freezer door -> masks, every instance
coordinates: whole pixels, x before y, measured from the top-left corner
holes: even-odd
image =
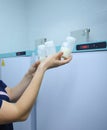
[[[37,120],[37,130],[107,130],[107,52],[89,52],[87,53],[77,53],[73,54],[73,58],[71,62],[68,64],[58,68],[49,70],[46,73],[43,81],[41,87],[38,97],[36,106]]]
[[[27,71],[31,64],[31,57],[14,57],[12,58],[5,58],[3,59],[5,64],[4,66],[1,66],[1,80],[3,80],[9,87],[13,87],[13,86],[17,85]],[[24,122],[20,122],[14,123],[14,129],[17,130],[35,130],[34,128],[34,124],[32,124],[32,115],[30,114],[29,118]]]

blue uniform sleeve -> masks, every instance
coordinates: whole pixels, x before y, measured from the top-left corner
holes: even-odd
[[[0,81],[0,85],[4,88],[8,87],[7,86],[1,79]]]
[[[2,100],[0,98],[0,109],[2,105]]]

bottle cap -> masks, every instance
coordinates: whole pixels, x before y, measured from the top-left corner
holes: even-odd
[[[54,46],[54,42],[52,41],[49,41],[45,42],[45,44],[47,47],[51,47]]]
[[[76,42],[76,38],[70,36],[69,35],[66,39],[67,42],[71,43],[75,43]]]

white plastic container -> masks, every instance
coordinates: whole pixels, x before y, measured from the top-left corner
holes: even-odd
[[[41,62],[42,61],[46,58],[46,49],[45,45],[40,45],[37,47],[38,58]]]
[[[74,44],[76,41],[77,40],[73,37],[70,37],[70,36],[66,38],[66,42],[63,42],[63,43],[60,50],[61,51],[63,52],[63,56],[61,57],[66,58],[67,58],[71,55],[73,48]]]
[[[46,56],[52,55],[56,53],[56,49],[55,45],[53,41],[47,41],[46,43],[45,41],[46,52]]]

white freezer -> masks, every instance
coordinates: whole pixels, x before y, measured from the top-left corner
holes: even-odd
[[[44,79],[42,83],[40,91],[38,97],[36,106],[37,122],[37,127],[36,125],[37,130],[107,130],[107,51],[100,51],[98,52],[89,52],[77,53],[73,53],[73,57],[72,61],[68,64],[61,67],[59,67],[55,69],[51,69],[46,72]]]
[[[100,51],[96,52],[91,52],[73,53],[73,59],[69,64],[56,68],[48,70],[45,74],[44,77],[40,90],[37,100],[36,104],[33,109],[31,114],[27,121],[20,123],[14,124],[15,130],[25,130],[23,129],[30,130],[107,130],[107,68],[107,51]],[[1,79],[9,86],[13,86],[17,84],[31,65],[31,57],[16,57],[12,58],[4,58],[5,63],[5,67],[0,67],[1,75]]]

